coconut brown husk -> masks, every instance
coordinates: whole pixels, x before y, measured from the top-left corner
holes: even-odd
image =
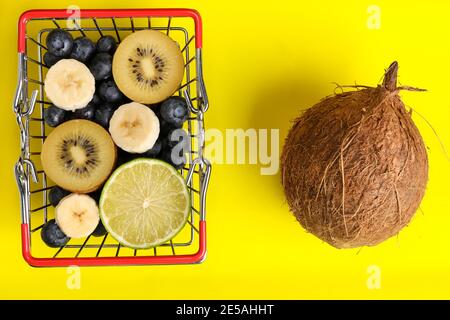
[[[424,195],[428,177],[428,161],[424,142],[398,94],[400,90],[417,90],[409,87],[397,87],[398,63],[394,62],[386,72],[383,84],[375,88],[366,87],[360,90],[339,94],[325,99],[312,107],[296,120],[286,139],[281,158],[282,166],[282,182],[290,209],[303,227],[309,232],[337,248],[350,248],[375,245],[395,235],[408,224],[418,208]]]

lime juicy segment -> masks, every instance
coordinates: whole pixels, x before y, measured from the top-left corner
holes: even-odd
[[[182,177],[173,167],[162,161],[151,159],[137,159],[121,166],[114,172],[105,185],[100,200],[100,216],[107,231],[122,245],[136,249],[154,247],[167,241],[176,235],[186,223],[190,209],[189,193]]]

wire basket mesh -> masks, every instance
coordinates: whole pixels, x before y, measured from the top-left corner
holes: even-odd
[[[121,9],[117,10],[81,10],[75,20],[67,10],[34,10],[23,13],[19,21],[19,53],[18,86],[13,105],[20,131],[21,149],[20,157],[14,168],[21,198],[22,224],[22,250],[25,260],[34,266],[99,265],[158,264],[198,263],[202,261],[206,253],[206,196],[211,167],[207,159],[203,158],[204,136],[204,115],[209,106],[202,75],[201,34],[202,30],[200,16],[196,11],[185,9]],[[51,103],[45,95],[43,88],[43,82],[48,69],[42,58],[46,51],[45,40],[48,33],[55,28],[65,29],[75,37],[86,36],[94,41],[105,35],[111,35],[119,42],[132,32],[145,29],[153,29],[167,34],[179,44],[185,61],[185,69],[184,78],[179,89],[175,94],[185,98],[191,111],[185,127],[191,140],[187,164],[180,171],[186,181],[191,199],[191,210],[188,222],[182,231],[168,242],[154,248],[135,250],[122,246],[108,234],[102,237],[89,236],[83,239],[72,239],[63,247],[55,249],[48,248],[41,239],[39,232],[45,222],[54,217],[54,210],[48,201],[47,195],[53,184],[46,176],[40,162],[40,154],[42,145],[51,128],[46,125],[43,119],[44,111]]]

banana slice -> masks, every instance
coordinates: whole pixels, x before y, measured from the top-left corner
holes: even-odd
[[[81,238],[90,235],[96,228],[99,222],[99,209],[94,199],[87,195],[72,193],[61,200],[55,210],[55,218],[56,222],[62,231],[70,238]]]
[[[153,111],[148,107],[142,104],[133,102],[120,106],[114,113],[110,121],[109,131],[114,142],[122,149],[131,153],[142,153],[152,148],[159,136],[160,128],[159,120]]]
[[[67,111],[71,111],[85,107],[92,99],[95,91],[95,81],[94,77],[86,66],[82,63],[73,59],[62,59],[52,66],[47,73],[44,82],[44,89],[47,96],[56,106]]]

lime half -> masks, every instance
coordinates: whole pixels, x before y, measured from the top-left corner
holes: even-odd
[[[104,186],[100,201],[100,217],[107,231],[122,245],[136,249],[153,247],[166,242],[173,237],[182,229],[186,222],[190,211],[190,201],[187,187],[181,175],[171,166],[163,161],[152,159],[137,159],[123,165],[116,169]]]

